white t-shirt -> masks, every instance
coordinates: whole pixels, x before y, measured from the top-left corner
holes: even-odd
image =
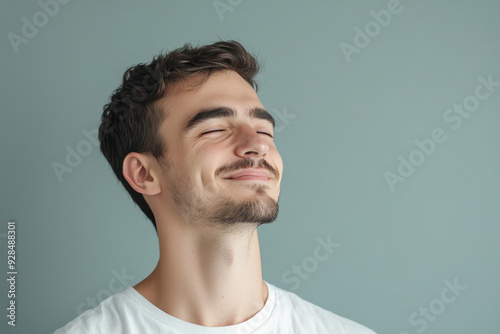
[[[371,330],[350,320],[342,317],[302,299],[295,294],[279,288],[265,281],[268,288],[268,297],[263,308],[251,318],[241,323],[235,325],[218,327],[206,327],[184,321],[168,314],[156,307],[131,286],[101,302],[98,306],[83,313],[65,326],[57,330],[54,334],[80,334],[84,333],[101,334],[146,334],[150,333],[175,334],[265,334],[279,333],[288,334],[300,333],[309,334],[376,334]]]

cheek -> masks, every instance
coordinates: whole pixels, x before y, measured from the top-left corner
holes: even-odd
[[[212,142],[204,142],[197,146],[193,151],[193,155],[200,164],[203,163],[206,167],[211,166],[217,166],[218,163],[224,163],[223,160],[227,158],[228,152],[231,152],[231,148],[228,143]]]
[[[278,175],[280,182],[281,182],[283,175],[283,162],[281,158],[278,153],[275,159],[275,168],[279,169],[278,170],[279,175]]]
[[[190,172],[194,178],[196,178],[205,185],[213,184],[215,177],[215,173],[217,169],[220,165],[218,165],[220,157],[214,150],[205,150],[197,153],[196,157],[194,157],[187,161],[187,165],[186,168],[189,168]]]
[[[271,152],[272,152],[272,156],[277,168],[280,168],[280,172],[283,168],[283,161],[281,156],[277,149],[274,147]]]

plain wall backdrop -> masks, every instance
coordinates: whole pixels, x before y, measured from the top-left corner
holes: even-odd
[[[330,311],[360,323],[380,333],[402,334],[427,333],[498,333],[500,229],[500,65],[500,2],[492,0],[468,1],[393,0],[327,1],[129,1],[2,1],[0,13],[1,40],[0,125],[1,165],[0,274],[0,333],[51,333],[111,294],[142,280],[153,270],[158,258],[158,241],[152,225],[128,196],[95,143],[102,108],[130,65],[150,61],[158,52],[171,50],[189,42],[198,45],[231,39],[237,40],[260,59],[264,67],[258,77],[260,100],[277,121],[276,144],[284,162],[279,217],[274,223],[258,227],[264,279]],[[7,325],[7,221],[16,220],[16,327]],[[66,171],[58,176],[53,166],[64,166]],[[336,244],[318,253],[316,249],[326,243]]]

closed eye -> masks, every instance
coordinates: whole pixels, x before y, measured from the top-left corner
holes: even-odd
[[[272,135],[266,132],[257,132],[260,133],[265,134],[272,138],[274,138]]]
[[[202,133],[202,135],[214,132],[226,131],[223,129],[215,129],[217,130],[213,130]],[[275,138],[272,135],[266,132],[257,132],[260,133],[267,135],[272,138]]]

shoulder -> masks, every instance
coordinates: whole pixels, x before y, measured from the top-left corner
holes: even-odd
[[[68,323],[63,327],[55,331],[54,334],[58,334],[103,333],[109,334],[112,333],[120,333],[120,329],[124,321],[127,317],[132,312],[131,301],[127,296],[127,290],[131,287],[127,287],[124,291],[115,294],[101,302],[99,305],[92,309],[86,311]]]
[[[315,328],[316,332],[325,330],[337,332],[345,334],[375,334],[375,332],[368,328],[356,322],[338,315],[332,312],[322,308],[310,302],[303,299],[296,294],[277,287],[273,286],[276,290],[277,303],[281,309],[288,313],[293,314],[294,322],[301,322],[311,329]]]

